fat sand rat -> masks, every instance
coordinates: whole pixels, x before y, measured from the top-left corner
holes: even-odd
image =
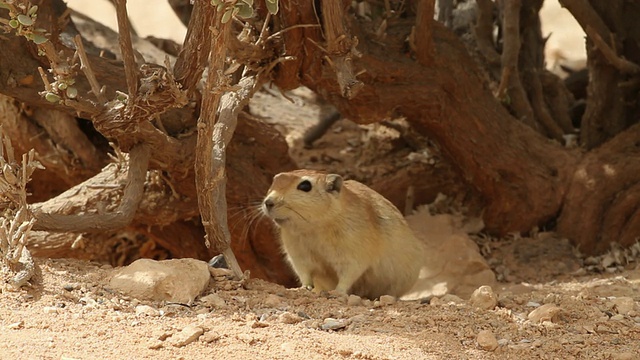
[[[297,170],[276,175],[262,203],[262,212],[274,221],[278,228],[282,247],[302,286],[317,292],[335,290],[343,293],[354,294],[372,299],[385,295],[399,297],[406,293],[416,281],[422,264],[423,244],[416,238],[398,209],[384,197],[365,185],[353,180],[344,181],[340,175],[308,170]]]

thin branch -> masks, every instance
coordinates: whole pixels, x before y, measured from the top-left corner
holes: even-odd
[[[476,25],[474,29],[474,32],[478,46],[478,48],[487,60],[490,65],[500,65],[500,56],[495,49],[493,42],[493,16],[494,2],[491,0],[477,0],[478,10],[478,16]]]
[[[417,11],[415,30],[415,37],[416,55],[418,60],[422,65],[427,66],[433,62],[434,52],[434,45],[432,35],[432,26],[435,8],[435,0],[420,0]]]
[[[560,4],[570,12],[586,33],[587,33],[587,27],[591,26],[601,38],[611,39],[611,33],[608,27],[599,15],[590,4],[588,0],[559,0]]]
[[[600,51],[604,56],[610,64],[620,71],[624,73],[631,74],[636,74],[640,72],[640,66],[637,64],[625,59],[618,56],[613,48],[608,45],[603,39],[600,35],[592,26],[588,25],[585,30],[586,34],[591,38],[595,45]]]
[[[119,37],[119,43],[124,64],[129,96],[132,98],[136,96],[138,88],[138,74],[131,37],[131,31],[126,8],[126,4],[127,0],[114,0],[115,4],[117,17]]]
[[[322,11],[324,23],[323,28],[327,45],[328,57],[330,64],[332,64],[336,74],[336,79],[340,87],[342,96],[348,99],[355,97],[362,88],[364,86],[362,82],[356,79],[356,74],[353,68],[353,58],[361,55],[355,50],[358,42],[357,38],[350,36],[346,27],[343,22],[347,15],[345,15],[342,1],[322,1]]]
[[[212,33],[211,29],[215,15],[214,8],[208,0],[196,0],[194,5],[183,47],[179,54],[174,67],[174,75],[177,81],[181,83],[184,89],[190,90],[194,88],[200,79],[207,64],[208,57],[211,47]]]
[[[518,67],[518,62],[521,43],[519,27],[521,0],[504,1],[503,25],[504,31],[504,46],[501,59],[502,63],[502,76],[499,88],[506,89],[512,107],[519,119],[533,128],[537,129],[533,111],[521,82]]]
[[[36,220],[33,230],[61,231],[82,232],[97,230],[108,230],[122,228],[130,223],[144,194],[144,187],[150,156],[150,150],[148,146],[144,144],[138,144],[131,149],[129,156],[129,168],[127,176],[127,181],[120,204],[114,212],[106,214],[93,214],[69,215],[46,213],[42,209],[48,203],[56,200],[54,198],[44,203],[39,203],[30,205],[30,209],[33,213]],[[75,187],[82,186],[81,184]]]
[[[91,67],[80,35],[76,35],[74,38],[74,42],[76,46],[76,50],[79,57],[81,65],[81,69],[84,73],[91,87],[92,91],[98,100],[101,105],[106,104],[107,100],[104,94],[104,92],[101,88],[95,75]]]

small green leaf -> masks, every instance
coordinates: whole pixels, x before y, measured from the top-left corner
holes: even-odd
[[[279,7],[278,0],[266,0],[265,3],[268,11],[273,15],[277,14],[279,9]]]
[[[4,8],[10,10],[11,10],[11,7],[7,4],[3,2],[0,2],[0,8]]]
[[[25,26],[30,26],[34,24],[34,22],[32,18],[26,15],[22,14],[20,15],[19,16],[18,14],[17,19],[19,23]]]
[[[222,2],[222,0],[211,0],[211,4],[214,6],[219,6]]]
[[[68,87],[66,90],[66,94],[68,98],[74,99],[77,97],[78,93],[78,92],[77,88],[73,87]]]
[[[65,82],[61,82],[57,85],[58,89],[62,90],[66,90],[68,87],[67,83]]]
[[[228,8],[224,13],[222,17],[221,21],[224,25],[226,23],[231,19],[233,10],[232,8]]]
[[[32,38],[31,39],[36,45],[42,44],[48,41],[48,38],[42,34],[33,34]]]
[[[14,28],[18,28],[19,24],[20,25],[18,21],[14,19],[13,19],[9,21],[9,25],[10,27],[16,29]]]
[[[52,103],[56,103],[62,100],[61,99],[57,94],[50,92],[48,92],[47,94],[46,92],[45,99],[48,101]]]
[[[236,6],[237,6],[237,16],[244,19],[248,19],[252,17],[253,15],[253,9],[250,5],[238,3]]]
[[[35,14],[36,14],[37,10],[38,10],[38,6],[36,5],[35,5],[31,7],[28,11],[27,15],[32,16]]]

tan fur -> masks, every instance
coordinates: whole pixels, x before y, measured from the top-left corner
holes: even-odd
[[[343,180],[338,175],[306,170],[298,170],[276,175],[262,205],[262,211],[278,225],[283,249],[289,261],[304,287],[313,287],[315,291],[332,290],[355,294],[373,299],[383,295],[401,296],[408,291],[417,279],[423,254],[423,245],[415,237],[401,214],[393,204],[375,191],[356,181],[344,181],[339,191],[327,191],[327,183],[334,179]],[[303,180],[309,180],[312,185],[311,191],[305,192],[296,188]],[[273,204],[270,209],[264,204],[268,201]]]

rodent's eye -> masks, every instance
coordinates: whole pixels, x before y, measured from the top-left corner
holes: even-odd
[[[309,192],[312,188],[312,184],[308,180],[304,180],[298,184],[297,189],[305,192]]]

